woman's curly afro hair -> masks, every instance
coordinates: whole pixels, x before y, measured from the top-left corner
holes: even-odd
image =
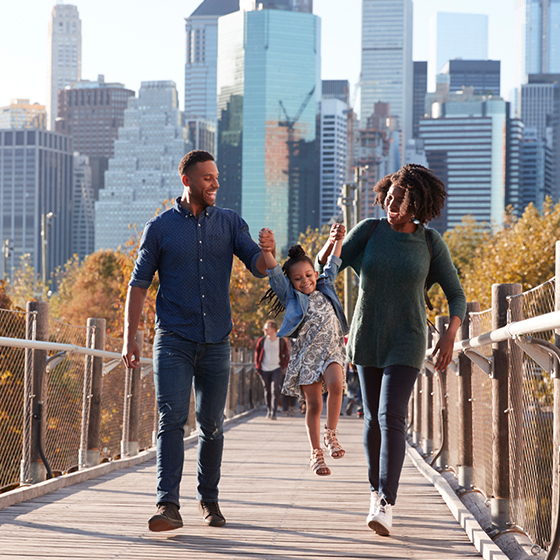
[[[397,186],[403,188],[405,192],[405,197],[399,213],[403,214],[410,211],[418,222],[425,224],[435,218],[439,217],[444,206],[447,195],[443,182],[435,175],[433,171],[421,165],[415,164],[407,164],[397,172],[386,176],[379,180],[374,187],[376,194],[375,203],[384,208],[387,194],[391,186]]]

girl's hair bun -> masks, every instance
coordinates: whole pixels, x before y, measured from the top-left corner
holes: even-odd
[[[302,246],[298,244],[296,245],[291,246],[288,252],[288,258],[296,260],[298,260],[306,256],[306,254]]]

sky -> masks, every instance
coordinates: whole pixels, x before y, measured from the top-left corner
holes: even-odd
[[[119,82],[137,92],[142,81],[172,80],[176,83],[182,109],[184,94],[184,20],[200,5],[201,0],[142,0],[74,0],[65,3],[77,5],[82,23],[82,79],[96,80],[99,74],[104,74],[106,82]],[[5,0],[0,21],[0,106],[8,105],[11,99],[22,98],[45,104],[47,88],[46,77],[48,22],[55,2],[51,0]],[[437,11],[479,13],[489,15],[489,58],[502,61],[502,94],[506,99],[514,85],[514,0],[414,0],[413,60],[427,60],[429,48],[429,21]],[[322,18],[322,79],[348,79],[352,87],[359,82],[360,69],[361,13],[362,0],[314,0],[314,13]]]

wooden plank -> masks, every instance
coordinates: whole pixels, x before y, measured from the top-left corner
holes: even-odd
[[[106,473],[97,478],[0,510],[0,551],[3,559],[80,559],[85,558],[130,560],[163,559],[292,559],[311,560],[345,558],[413,559],[418,560],[481,558],[436,491],[407,459],[403,471],[397,504],[394,509],[394,528],[390,537],[379,537],[365,525],[369,502],[366,461],[362,445],[362,420],[341,416],[340,439],[348,454],[342,459],[327,461],[333,473],[328,477],[317,477],[307,467],[309,453],[303,417],[289,418],[281,417],[274,423],[261,415],[255,415],[233,426],[226,434],[220,493],[220,506],[228,521],[224,528],[205,527],[199,516],[196,500],[196,447],[187,448],[181,492],[184,529],[167,533],[149,533],[146,522],[155,510],[155,460],[123,470]]]

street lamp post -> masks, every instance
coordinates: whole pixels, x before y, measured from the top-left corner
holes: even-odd
[[[47,258],[48,254],[48,227],[50,227],[50,219],[54,217],[54,212],[50,212],[46,214],[42,214],[41,219],[41,230],[42,252],[42,276],[43,284],[46,285],[47,284],[48,276],[47,272],[48,266],[48,262]]]
[[[13,251],[13,247],[11,244],[11,240],[8,238],[3,240],[3,245],[2,249],[3,255],[3,279],[5,280],[7,276],[8,259],[9,259],[12,249]]]

